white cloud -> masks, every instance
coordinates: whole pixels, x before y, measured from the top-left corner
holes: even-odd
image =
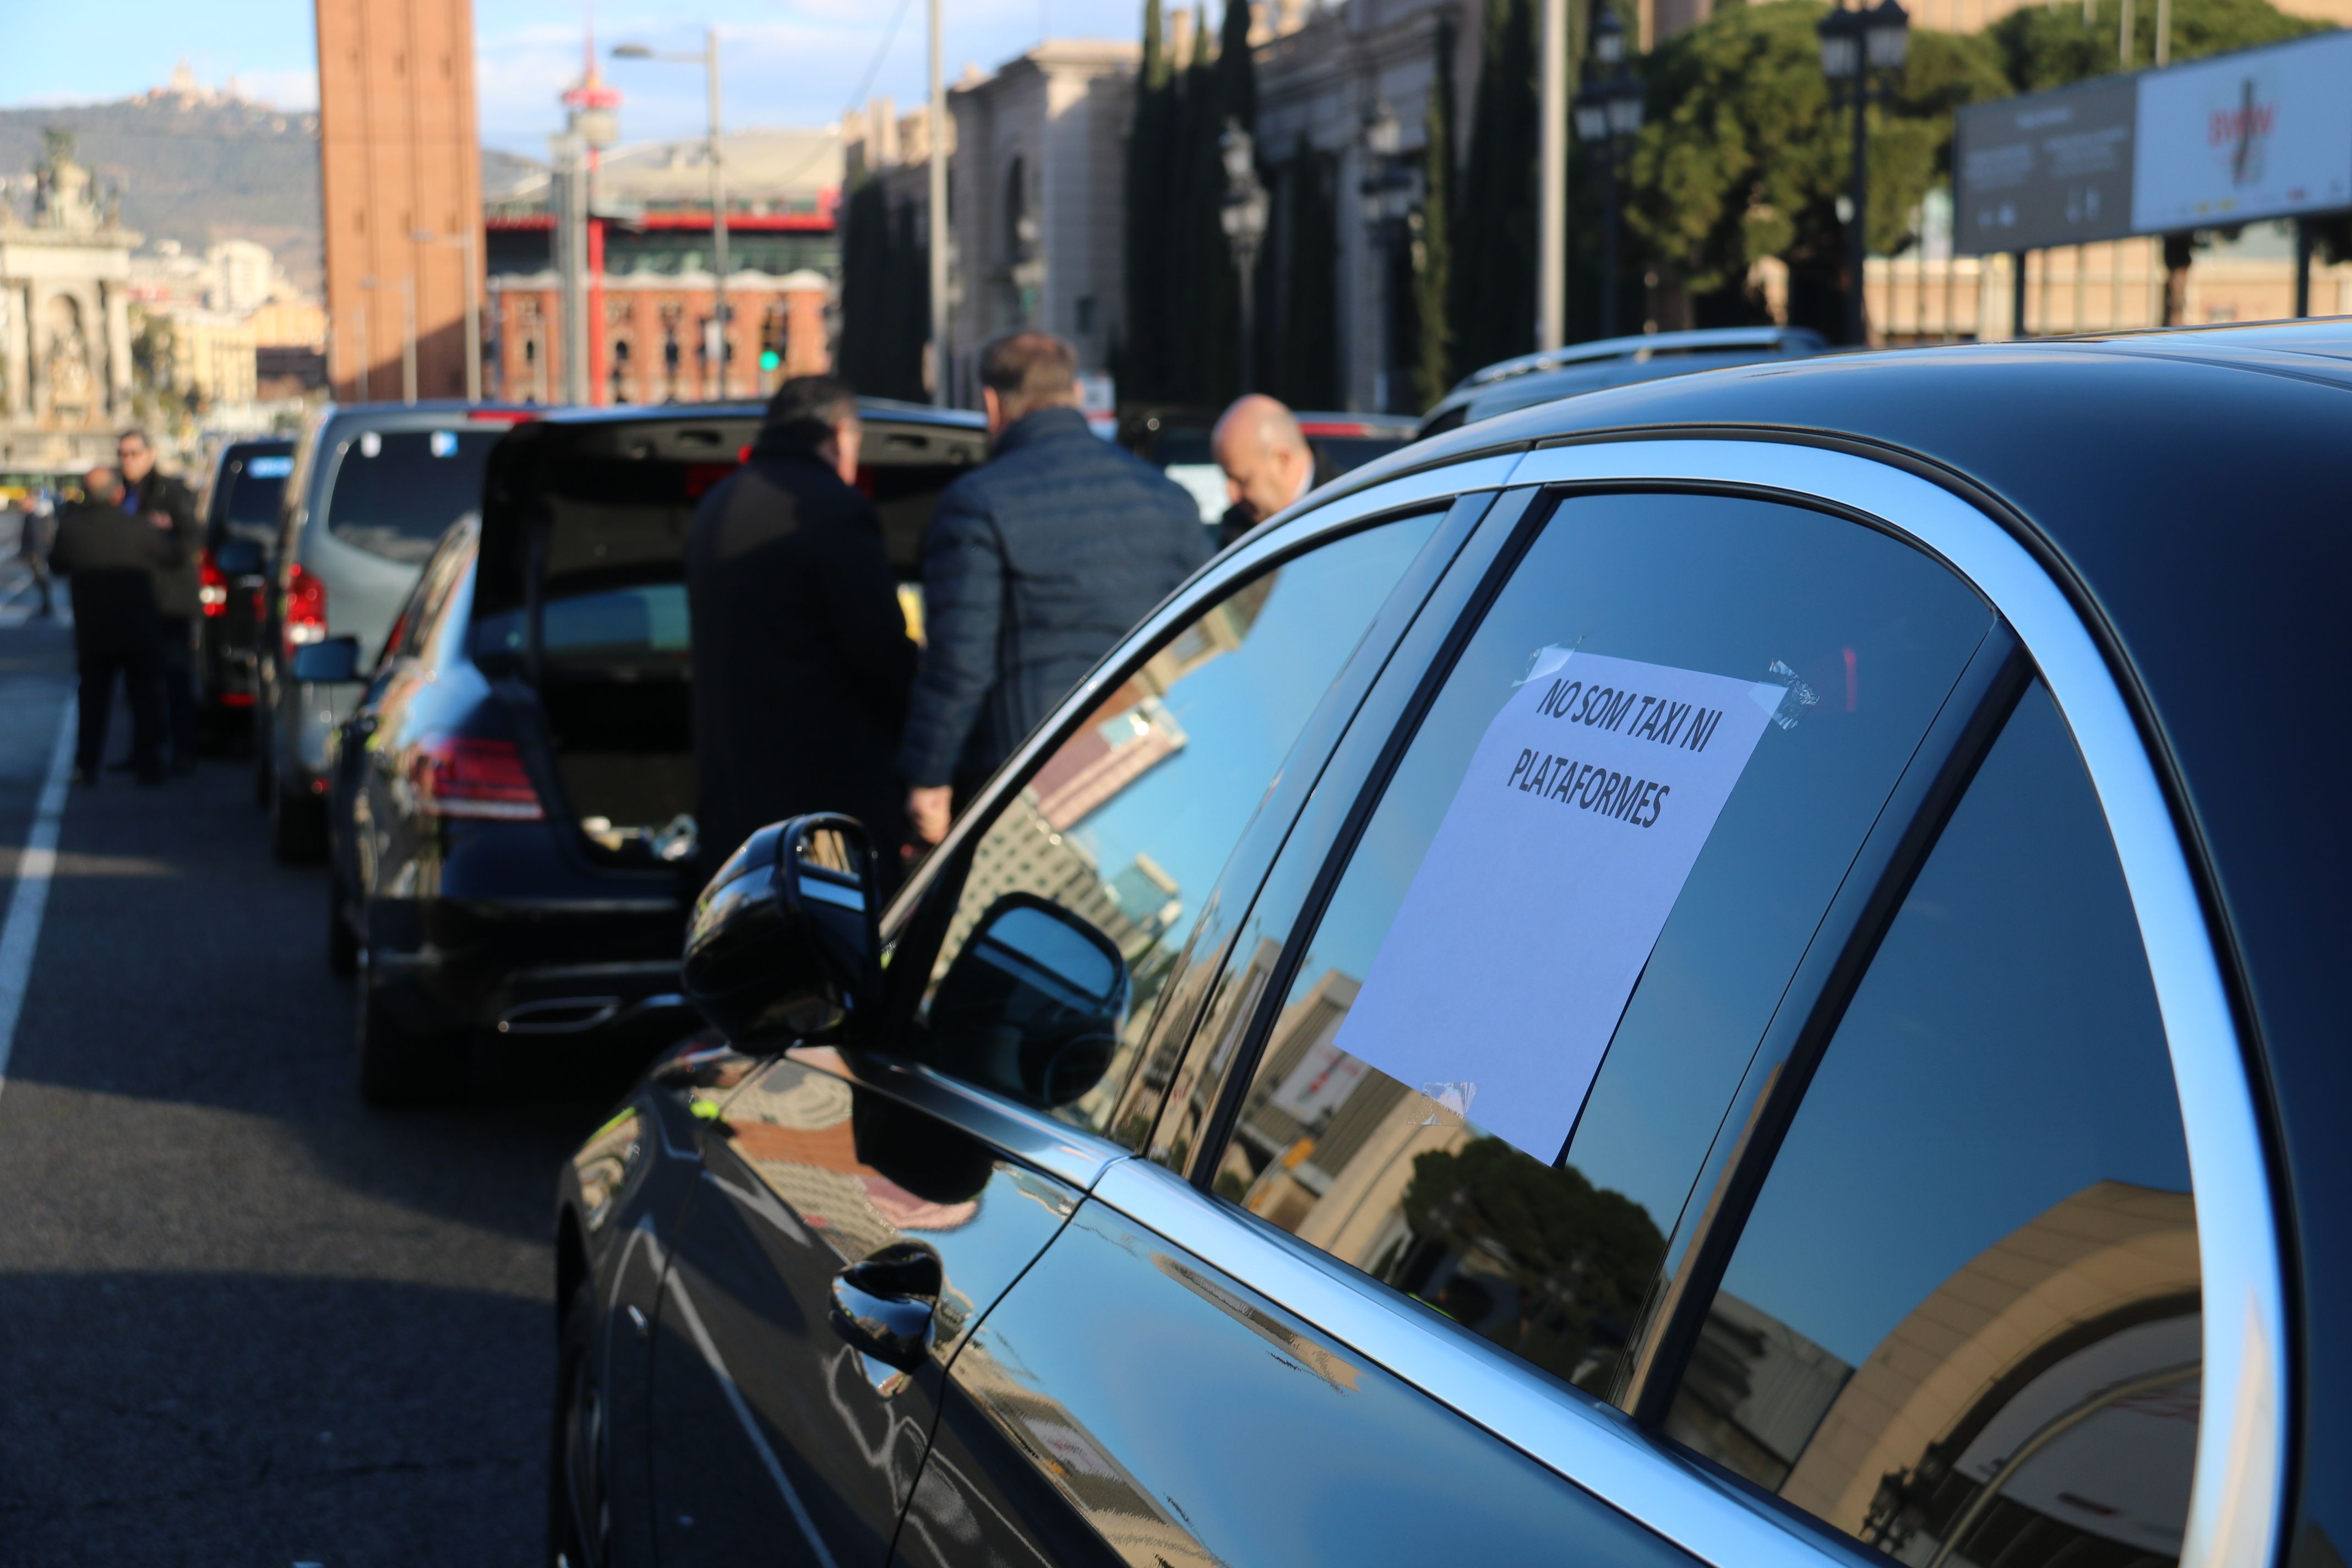
[[[236,78],[238,91],[244,98],[286,110],[311,110],[318,107],[318,80],[315,69],[285,69],[239,73]]]

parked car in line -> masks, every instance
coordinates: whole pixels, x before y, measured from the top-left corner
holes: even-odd
[[[1177,407],[1151,407],[1132,412],[1122,424],[1119,439],[1130,449],[1154,464],[1197,499],[1204,525],[1216,528],[1230,505],[1223,474],[1211,453],[1210,437],[1220,411]],[[1414,422],[1410,416],[1366,413],[1299,411],[1295,414],[1317,459],[1317,473],[1328,481],[1390,452],[1415,438]]]
[[[1592,341],[1516,357],[1478,370],[1458,383],[1419,423],[1417,437],[1430,437],[1523,407],[1591,391],[1719,368],[1822,354],[1831,347],[1820,334],[1804,327],[1757,326],[1659,332]]]
[[[201,622],[197,672],[203,720],[212,743],[249,726],[257,689],[257,637],[267,598],[269,552],[274,542],[284,488],[292,467],[293,441],[270,438],[233,441],[220,450],[197,501],[205,539],[199,567]]]
[[[330,736],[350,711],[351,693],[315,688],[291,677],[294,651],[331,637],[351,637],[373,658],[438,541],[459,518],[478,509],[487,454],[507,430],[541,410],[425,401],[417,404],[329,405],[312,419],[297,442],[280,502],[257,658],[256,795],[271,817],[272,853],[289,863],[317,859],[325,847],[326,752]]]
[[[291,673],[308,689],[336,693],[348,714],[328,751],[328,955],[335,971],[358,975],[357,1050],[362,1093],[383,1103],[445,1097],[463,1089],[468,1042],[484,1033],[575,1037],[583,1047],[646,1047],[682,1032],[677,959],[697,851],[684,538],[699,496],[735,467],[761,423],[757,405],[560,413],[518,426],[488,453],[478,510],[444,534],[377,649],[349,632],[297,649]],[[985,424],[974,414],[866,402],[861,486],[877,499],[895,565],[911,578],[937,492],[985,455]]]
[[[2339,965],[2352,938],[2334,680],[2352,559],[2340,521],[2352,326],[2342,322],[1827,357],[1617,388],[1483,422],[1379,461],[1211,562],[1109,655],[980,793],[886,907],[857,825],[817,816],[762,828],[709,881],[688,928],[680,987],[719,1034],[666,1054],[560,1174],[551,1562],[1304,1565],[1560,1560],[1637,1568],[1858,1568],[1870,1563],[2276,1568],[2342,1531],[2352,1375],[2324,1346],[2352,1309],[2341,1205],[2352,1181]]]

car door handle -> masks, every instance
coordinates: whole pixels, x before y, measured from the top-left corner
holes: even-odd
[[[900,1372],[913,1372],[921,1365],[929,1345],[943,1275],[938,1255],[920,1244],[898,1242],[839,1270],[832,1285],[829,1321],[836,1333],[855,1349]]]

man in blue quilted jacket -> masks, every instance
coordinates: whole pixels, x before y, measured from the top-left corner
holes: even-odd
[[[926,537],[923,571],[927,637],[899,753],[911,824],[924,842],[938,843],[959,808],[1104,653],[1210,555],[1212,543],[1193,498],[1149,465],[1094,434],[1078,410],[1075,353],[1066,342],[1043,331],[1020,331],[995,339],[983,350],[979,374],[993,450],[989,461],[943,491]]]

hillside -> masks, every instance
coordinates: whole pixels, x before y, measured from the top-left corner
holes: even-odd
[[[115,103],[0,110],[0,174],[19,190],[38,159],[43,128],[61,127],[76,133],[78,158],[100,175],[100,187],[120,183],[124,224],[152,238],[171,238],[195,251],[221,238],[243,237],[270,247],[295,284],[315,294],[322,280],[317,117],[214,97],[159,92]]]

